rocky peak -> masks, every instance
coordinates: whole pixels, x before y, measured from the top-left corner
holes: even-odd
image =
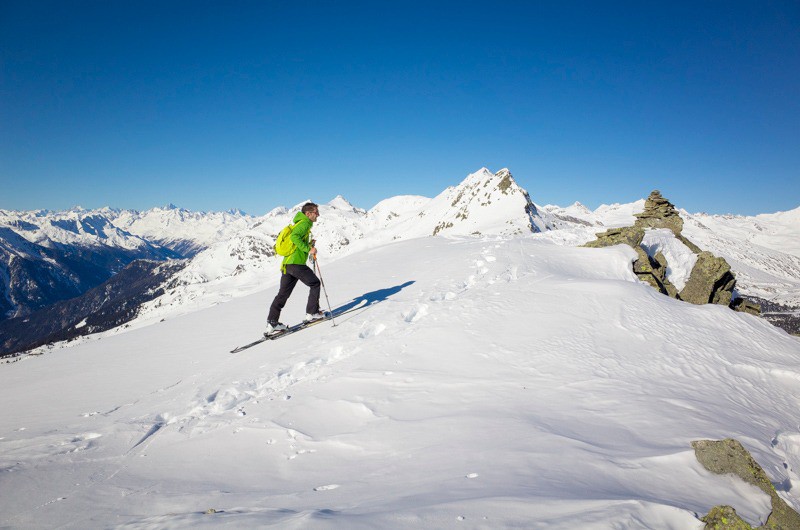
[[[469,175],[459,184],[446,190],[438,196],[420,213],[420,217],[429,216],[436,218],[436,223],[432,228],[432,234],[466,235],[491,234],[510,234],[546,230],[546,224],[539,215],[527,192],[518,186],[509,170],[504,168],[495,173],[484,167]]]
[[[515,187],[518,188],[509,170],[505,168],[497,172],[494,176],[498,179],[497,188],[499,190],[504,194],[509,194],[509,192],[514,190]]]

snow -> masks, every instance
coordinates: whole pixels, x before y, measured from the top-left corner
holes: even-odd
[[[239,213],[221,212],[202,213],[192,212],[170,205],[163,208],[156,208],[143,212],[128,210],[120,212],[114,219],[115,224],[126,231],[146,239],[168,246],[184,241],[192,242],[189,250],[201,250],[233,238],[240,232],[248,229],[252,219]]]
[[[644,208],[645,201],[642,199],[632,203],[624,204],[601,205],[596,210],[592,211],[578,201],[569,206],[564,208],[554,205],[547,205],[543,207],[546,211],[557,214],[573,217],[584,220],[592,224],[600,227],[611,228],[632,226],[636,220],[634,214],[642,212]]]
[[[695,214],[680,210],[684,223],[682,234],[701,248],[726,259],[737,279],[737,292],[741,295],[758,297],[795,307],[800,306],[800,227],[800,207],[790,211],[746,217],[747,216]],[[596,234],[609,228],[631,226],[635,223],[634,214],[643,211],[645,200],[641,200],[628,204],[602,205],[590,213],[584,206],[577,203],[565,208],[549,205],[539,208],[547,214],[584,221],[588,226],[577,226],[573,223],[555,223],[555,228],[537,236],[561,245],[577,246],[594,239]]]
[[[529,215],[527,208],[531,204],[528,195],[510,179],[506,170],[493,174],[486,167],[432,199],[418,196],[400,196],[384,200],[368,211],[356,208],[340,196],[320,206],[320,219],[312,229],[320,253],[334,259],[396,241],[439,233],[450,235],[530,233],[532,224],[543,230],[546,222],[541,217]],[[302,202],[290,210],[279,208],[262,217],[235,220],[249,223],[245,228],[224,223],[218,231],[220,239],[195,255],[183,271],[178,274],[165,295],[145,305],[133,327],[192,311],[260,290],[274,280],[265,272],[277,269],[280,257],[268,255],[274,239],[301,206]],[[154,225],[154,234],[173,231]],[[206,219],[209,225],[216,226],[220,219]],[[180,225],[178,232],[191,227]],[[182,223],[189,217],[184,215]]]
[[[278,276],[265,269],[261,291],[124,333],[108,332],[0,368],[0,401],[5,405],[0,427],[0,527],[22,527],[439,528],[703,528],[697,516],[717,504],[732,504],[749,523],[762,524],[770,510],[767,495],[735,478],[710,474],[693,458],[692,439],[735,437],[749,449],[790,504],[800,509],[800,426],[796,410],[800,394],[799,341],[761,319],[714,305],[696,306],[671,299],[635,279],[630,266],[636,254],[625,246],[591,249],[557,245],[538,234],[473,237],[426,237],[379,244],[322,263],[327,290],[335,307],[362,300],[369,304],[337,320],[231,355],[230,348],[254,340],[261,332]],[[302,318],[307,290],[300,285],[285,309],[281,319],[292,324]],[[671,241],[661,237],[660,247],[673,249]]]
[[[347,211],[351,211],[358,212],[359,210],[357,209],[348,201],[341,195],[337,195],[334,199],[328,202],[327,206],[329,206],[332,208]],[[363,213],[363,209],[361,212]]]
[[[646,229],[641,246],[653,258],[659,251],[663,254],[668,264],[666,272],[667,279],[676,287],[678,291],[682,291],[691,274],[692,269],[697,261],[697,255],[681,241],[677,239],[671,229]]]
[[[171,206],[141,212],[106,208],[94,210],[15,212],[0,210],[0,229],[8,227],[15,237],[10,253],[23,255],[32,253],[28,246],[18,244],[21,238],[52,248],[55,241],[86,246],[104,245],[138,249],[150,242],[164,245],[193,260],[177,280],[172,293],[150,305],[145,316],[159,319],[213,305],[230,298],[253,293],[265,286],[263,274],[275,266],[276,260],[250,249],[271,247],[270,241],[288,223],[304,201],[292,208],[279,206],[260,217],[217,212],[197,213]],[[594,239],[596,234],[610,228],[634,225],[634,214],[643,211],[644,199],[627,204],[600,205],[594,212],[577,202],[567,207],[536,205],[515,182],[504,194],[500,188],[507,170],[494,173],[483,167],[435,197],[401,196],[385,199],[368,211],[355,207],[340,195],[320,207],[322,216],[314,231],[320,250],[334,259],[390,242],[429,235],[506,235],[527,233],[533,225],[539,232],[536,237],[559,245],[578,246]],[[680,213],[685,220],[684,235],[699,246],[728,260],[737,278],[737,293],[800,307],[800,213],[800,209],[750,217]],[[101,234],[75,233],[53,226],[52,221],[81,220],[101,216],[109,220]],[[532,203],[536,211],[530,216],[526,210]]]
[[[592,211],[579,203],[563,208],[548,204],[529,216],[530,197],[501,171],[482,169],[435,197],[390,197],[364,212],[340,196],[320,206],[321,216],[314,229],[329,297],[335,307],[366,304],[337,320],[231,355],[231,348],[259,338],[276,287],[278,257],[269,255],[274,237],[300,207],[277,207],[259,218],[237,213],[194,213],[171,206],[143,212],[110,209],[0,213],[0,223],[28,241],[132,245],[152,239],[198,252],[159,298],[144,305],[138,318],[123,327],[38,351],[16,363],[0,365],[0,489],[0,527],[188,527],[203,526],[299,528],[703,528],[697,516],[717,504],[731,504],[750,523],[762,524],[770,510],[767,495],[731,477],[712,476],[697,463],[689,442],[703,438],[736,437],[754,454],[787,502],[800,509],[799,341],[758,318],[716,306],[695,306],[671,299],[636,280],[630,265],[636,254],[625,246],[602,249],[575,248],[608,228],[632,225],[645,202],[604,205]],[[750,217],[682,213],[687,238],[731,262],[739,292],[800,304],[799,210]],[[668,230],[647,230],[643,245],[652,255],[661,250],[669,261],[668,278],[681,289],[695,258]],[[303,318],[307,288],[299,285],[281,318],[290,325]],[[75,232],[56,227],[51,221],[74,223]]]
[[[736,275],[737,289],[741,294],[756,296],[795,307],[800,306],[800,232],[800,222],[795,222],[800,216],[800,208],[790,211],[752,217],[691,214],[681,210],[681,215],[685,220],[683,235],[702,248],[726,259]]]

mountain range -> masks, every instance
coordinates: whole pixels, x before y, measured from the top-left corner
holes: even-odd
[[[272,280],[279,260],[271,248],[277,234],[299,207],[277,207],[262,216],[251,216],[238,212],[191,212],[171,205],[142,212],[116,209],[17,212],[0,209],[0,352],[10,353],[77,336],[169,318],[257,291]],[[536,204],[506,168],[495,173],[483,168],[433,198],[407,195],[386,199],[367,211],[356,207],[340,196],[320,206],[321,218],[314,230],[322,263],[397,241],[427,236],[470,237],[508,237],[525,234],[561,245],[581,245],[606,228],[629,225],[644,206],[644,199],[630,204],[603,205],[592,211],[579,203],[566,207]],[[790,211],[751,217],[682,212],[686,235],[701,247],[727,259],[736,275],[738,294],[767,304],[791,330],[797,327],[790,308],[800,306],[800,208]],[[124,270],[118,281],[104,285]],[[121,304],[126,310],[112,309]]]
[[[479,172],[434,198],[392,198],[365,212],[338,198],[324,205],[315,228],[327,298],[339,317],[232,354],[233,349],[261,338],[268,306],[278,287],[278,257],[271,255],[272,237],[296,209],[281,209],[260,217],[219,213],[214,222],[240,226],[214,241],[215,229],[159,230],[161,245],[135,233],[135,222],[119,232],[173,252],[195,232],[207,238],[181,259],[138,259],[86,293],[14,319],[27,330],[46,322],[40,311],[51,311],[53,325],[88,333],[38,347],[0,365],[0,528],[274,528],[278,529],[492,528],[704,530],[718,528],[798,528],[800,504],[800,341],[760,317],[716,304],[693,304],[665,295],[642,281],[632,266],[642,253],[626,244],[591,249],[582,245],[611,226],[631,226],[645,201],[597,208],[538,206],[504,173]],[[700,247],[724,250],[745,289],[789,301],[793,295],[793,212],[748,218],[685,213],[683,236]],[[649,229],[641,244],[666,255],[671,285],[681,288],[690,260],[669,229]],[[298,286],[280,318],[293,325],[305,315],[305,287]],[[180,224],[203,217],[162,209],[129,216]]]

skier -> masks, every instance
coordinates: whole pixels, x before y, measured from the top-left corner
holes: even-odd
[[[317,220],[319,216],[318,204],[310,202],[303,205],[302,209],[294,217],[290,239],[295,248],[294,252],[284,258],[281,265],[281,277],[279,290],[270,307],[265,335],[275,334],[287,330],[288,326],[279,322],[280,313],[288,300],[298,280],[310,288],[306,309],[305,324],[325,318],[319,307],[320,291],[321,282],[310,268],[306,264],[309,255],[315,260],[317,252],[314,239],[310,239],[312,226]]]

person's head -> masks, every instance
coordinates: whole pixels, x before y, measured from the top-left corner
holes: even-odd
[[[313,222],[315,222],[319,216],[319,212],[318,205],[309,201],[308,203],[304,204],[301,211],[305,215]]]

